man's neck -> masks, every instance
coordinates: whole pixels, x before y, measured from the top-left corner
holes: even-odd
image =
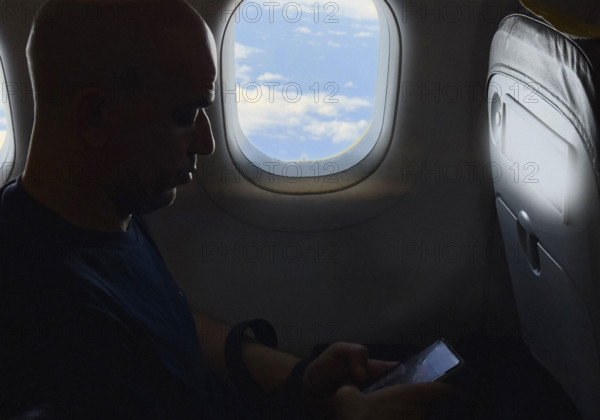
[[[54,171],[44,171],[28,162],[27,166],[22,178],[23,187],[32,197],[70,223],[80,228],[99,231],[127,231],[128,226],[131,219],[131,214],[119,214],[118,210],[101,188],[94,182],[89,182],[89,177],[78,175],[68,170],[73,168],[64,167],[60,177],[43,176],[43,174],[57,173],[55,166]]]

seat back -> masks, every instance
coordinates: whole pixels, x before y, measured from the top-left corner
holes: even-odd
[[[500,24],[491,44],[487,91],[488,99],[489,142],[497,208],[524,339],[534,356],[561,384],[585,418],[600,418],[600,196],[599,127],[600,123],[599,40],[574,40],[541,21],[527,15],[517,14],[506,17]]]

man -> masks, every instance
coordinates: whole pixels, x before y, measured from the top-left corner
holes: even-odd
[[[210,155],[215,146],[205,109],[214,101],[216,74],[216,48],[210,31],[197,12],[182,0],[91,0],[67,1],[48,0],[37,14],[26,51],[35,97],[35,119],[25,173],[0,190],[0,246],[2,250],[2,277],[0,281],[0,329],[3,341],[0,347],[0,417],[86,418],[244,418],[253,414],[230,385],[214,374],[212,369],[225,369],[224,342],[196,335],[193,316],[138,216],[172,204],[178,186],[190,181],[196,154]],[[366,395],[345,384],[365,380],[388,368],[391,364],[368,359],[365,347],[338,342],[300,372],[300,398],[323,407],[332,407],[339,418],[398,418],[399,414],[419,416],[420,404],[445,392],[442,384],[395,386]],[[243,361],[257,386],[267,392],[282,392],[298,359],[249,340],[242,348]],[[206,318],[197,317],[198,322],[211,323],[226,328]]]

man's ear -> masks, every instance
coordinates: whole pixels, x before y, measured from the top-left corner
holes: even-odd
[[[107,91],[99,88],[91,87],[86,87],[77,94],[76,100],[77,130],[78,138],[86,145],[93,148],[100,148],[108,142],[110,130],[107,123],[107,104],[110,96]]]

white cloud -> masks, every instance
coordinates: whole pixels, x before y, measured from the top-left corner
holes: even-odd
[[[237,80],[241,80],[243,82],[247,82],[250,80],[252,68],[250,66],[246,65],[241,65],[241,66],[236,64],[236,78]]]
[[[314,110],[314,112],[320,115],[327,116],[336,117],[340,116],[344,113],[354,111],[360,108],[370,107],[371,103],[369,101],[355,97],[348,97],[343,95],[339,95],[329,100],[338,100],[334,103],[318,103]]]
[[[354,38],[361,38],[370,37],[374,37],[373,33],[362,31],[353,35]]]
[[[322,122],[318,121],[304,127],[303,130],[318,137],[326,137],[331,138],[333,143],[349,142],[353,142],[359,139],[364,133],[368,126],[368,122],[366,120],[362,120],[355,122],[335,121]]]
[[[272,80],[280,80],[284,79],[284,76],[280,74],[276,74],[267,72],[257,77],[258,82],[259,81]]]
[[[349,25],[352,26],[350,27],[363,31],[367,31],[377,33],[381,30],[380,29],[379,25],[366,24],[362,23],[353,23]]]
[[[334,106],[338,104],[331,104],[325,103],[316,108],[316,113],[323,116],[334,117],[339,115],[339,112],[338,107]]]
[[[6,126],[7,124],[7,118],[5,117],[1,117],[0,120],[0,126]]]
[[[334,42],[330,40],[327,43],[327,45],[334,48],[338,48],[341,47],[341,44]]]
[[[305,26],[297,28],[293,31],[305,34],[310,34],[312,33],[311,29]]]
[[[262,52],[265,50],[258,48],[244,45],[236,42],[235,45],[235,58],[238,59],[243,59],[247,58],[251,55],[257,53]]]
[[[306,89],[303,96],[297,96],[294,89],[288,90],[288,100],[285,100],[283,86],[275,88],[271,92],[267,87],[263,87],[257,96],[257,91],[252,90],[246,91],[240,86],[237,93],[240,124],[245,134],[249,136],[259,133],[279,132],[286,130],[292,132],[288,137],[297,141],[301,136],[299,133],[305,132],[310,140],[317,141],[330,141],[337,143],[355,141],[359,139],[364,133],[368,124],[366,120],[354,121],[339,121],[343,118],[347,119],[347,113],[363,108],[371,107],[372,103],[366,99],[341,95],[336,96],[337,103],[324,103],[323,95],[316,103],[313,93]],[[251,99],[253,103],[247,102],[244,98]]]
[[[347,82],[345,85],[344,83],[344,87],[355,87],[356,85],[351,81]]]
[[[347,35],[347,32],[345,31],[335,31],[331,30],[327,32],[330,34],[337,35]]]

